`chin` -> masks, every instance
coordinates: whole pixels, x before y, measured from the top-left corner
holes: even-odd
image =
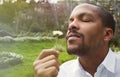
[[[88,49],[83,46],[85,45],[69,45],[68,44],[67,49],[68,54],[73,55],[79,56],[83,56],[87,54],[88,50]]]
[[[68,54],[73,55],[78,55],[79,51],[80,53],[79,46],[75,45],[71,45],[67,47],[67,50]]]

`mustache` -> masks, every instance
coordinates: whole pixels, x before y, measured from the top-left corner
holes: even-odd
[[[74,29],[71,29],[66,36],[66,40],[67,39],[72,36],[81,37],[79,38],[84,38],[84,34],[80,32],[78,32]]]

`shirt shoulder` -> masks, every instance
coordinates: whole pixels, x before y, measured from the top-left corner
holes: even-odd
[[[76,60],[71,60],[64,63],[60,66],[60,69],[57,77],[75,77],[73,76],[74,74],[74,70],[77,70],[75,69],[79,67],[75,66],[78,64],[78,59],[74,59]]]
[[[120,60],[120,52],[117,52],[116,54],[115,52],[116,58]]]
[[[114,52],[116,64],[120,64],[120,53],[116,52],[118,53]]]
[[[120,72],[120,53],[115,53],[116,57],[116,66],[117,72],[119,69],[119,74]]]
[[[77,63],[78,65],[78,59],[74,59],[76,60],[71,60],[64,63],[60,66],[61,69],[65,67],[66,69],[70,69],[76,66]]]

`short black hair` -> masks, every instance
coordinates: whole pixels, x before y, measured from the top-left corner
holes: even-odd
[[[113,31],[113,33],[115,33],[115,29],[116,23],[113,16],[111,16],[113,15],[109,13],[111,12],[109,12],[105,9],[103,7],[96,5],[98,6],[98,10],[97,8],[99,14],[101,18],[101,20],[104,26],[112,29]]]

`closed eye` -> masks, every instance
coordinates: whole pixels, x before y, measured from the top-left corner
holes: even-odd
[[[83,22],[91,22],[93,20],[87,19],[82,19]]]
[[[83,22],[90,22],[94,21],[94,18],[91,14],[87,13],[83,13],[79,15],[78,14],[78,19]]]
[[[74,21],[74,18],[70,18],[69,21],[70,22]]]

